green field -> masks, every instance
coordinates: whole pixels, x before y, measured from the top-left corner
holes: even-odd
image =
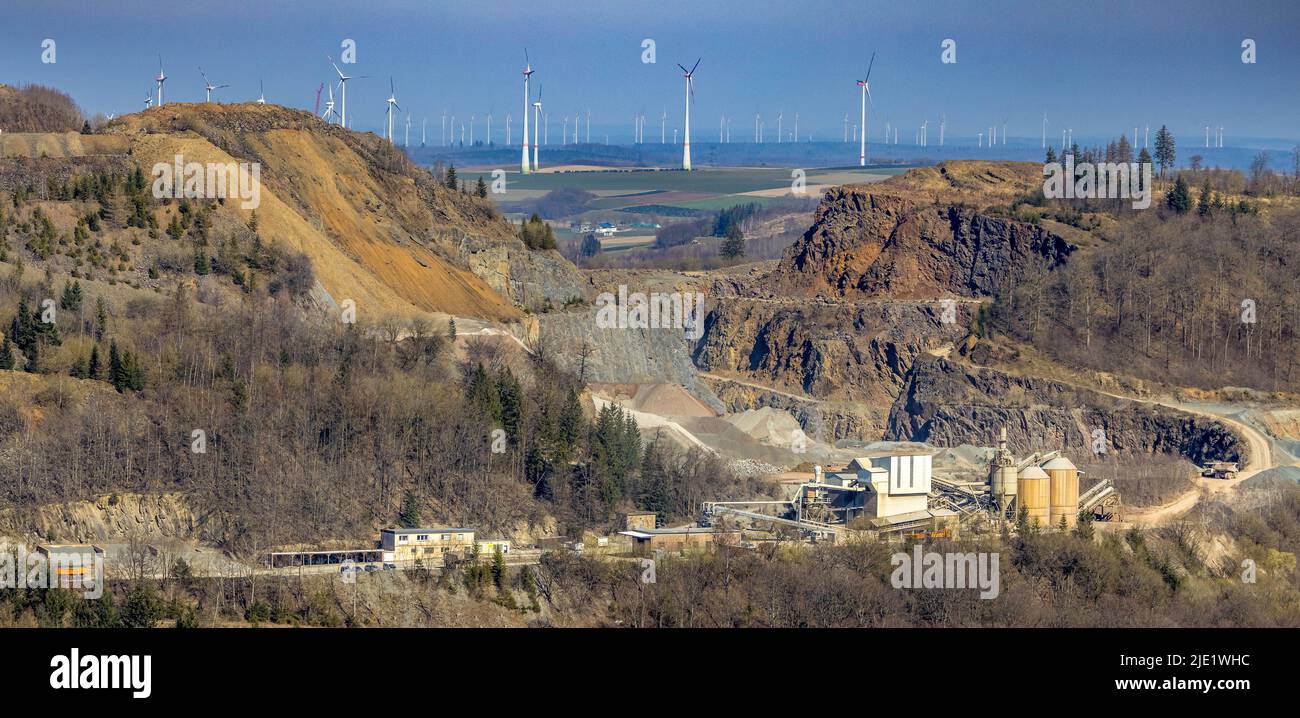
[[[590,204],[591,209],[614,210],[640,205],[655,205],[693,209],[712,210],[749,202],[766,203],[778,198],[771,191],[779,193],[789,189],[792,183],[792,170],[767,168],[709,168],[687,172],[676,170],[596,170],[530,174],[509,173],[507,180],[507,193],[502,199],[507,202],[537,197],[553,189],[576,187],[601,195]],[[815,187],[820,185],[874,182],[902,172],[907,168],[836,168],[807,170],[806,182],[814,198],[818,192]],[[770,192],[766,197],[748,193]]]

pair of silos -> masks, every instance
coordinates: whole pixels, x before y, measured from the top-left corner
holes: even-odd
[[[1079,496],[1078,469],[1065,457],[1057,457],[1040,467],[1031,465],[1020,471],[1017,477],[1017,503],[1026,510],[1029,523],[1037,521],[1042,528],[1049,529],[1059,527],[1063,517],[1067,528],[1073,528],[1077,523]]]

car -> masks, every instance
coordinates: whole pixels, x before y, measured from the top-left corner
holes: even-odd
[[[365,572],[374,572],[379,570],[379,567],[372,564],[369,564],[364,567]]]
[[[392,563],[383,563],[383,570],[388,571],[396,570],[396,565]]]

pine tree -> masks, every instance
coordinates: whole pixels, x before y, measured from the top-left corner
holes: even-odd
[[[87,378],[94,379],[99,379],[102,370],[100,358],[97,345],[93,345],[89,357],[87,372]]]
[[[524,405],[523,389],[519,381],[514,376],[507,366],[497,375],[496,384],[501,414],[502,426],[511,444],[517,446],[521,438],[521,431],[523,423]]]
[[[1155,159],[1160,168],[1160,174],[1162,178],[1168,168],[1174,166],[1176,159],[1176,151],[1174,137],[1163,124],[1158,131],[1155,140]]]
[[[745,256],[745,243],[743,235],[738,224],[733,223],[728,226],[726,237],[723,241],[720,248],[720,255],[727,259],[733,259]]]
[[[1048,147],[1046,152],[1045,163],[1049,164],[1057,162],[1057,158],[1054,150],[1052,147]]]
[[[1180,214],[1185,213],[1191,209],[1191,199],[1188,185],[1180,174],[1176,180],[1174,188],[1166,195],[1166,203],[1169,208]]]
[[[1211,197],[1212,191],[1209,178],[1207,176],[1201,189],[1197,209],[1198,215],[1202,217],[1209,215],[1212,207]]]
[[[481,174],[477,179],[476,196],[480,198],[487,198],[487,186]]]
[[[445,177],[445,186],[449,189],[456,190],[459,186],[456,171],[454,165],[449,165]]]
[[[499,545],[494,547],[494,553],[491,568],[491,574],[495,585],[498,590],[503,590],[506,573],[506,569],[502,550]]]
[[[456,340],[457,332],[456,323],[454,317],[450,317],[449,320],[447,330],[447,338],[452,341]]]
[[[7,370],[12,370],[15,362],[11,341],[7,335],[1,345],[0,343],[0,369]]]
[[[107,325],[107,316],[105,303],[102,296],[97,298],[96,309],[96,324],[94,334],[96,341],[102,341],[106,331]]]
[[[399,522],[403,528],[415,528],[420,526],[420,519],[417,500],[414,492],[407,490],[404,495],[402,504],[399,515]]]

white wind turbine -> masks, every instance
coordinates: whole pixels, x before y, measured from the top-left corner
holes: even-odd
[[[340,124],[347,128],[346,111],[346,81],[353,79],[364,79],[368,76],[349,76],[344,74],[333,61],[330,57],[326,56],[340,78],[339,84],[341,89],[341,103]]]
[[[685,88],[685,108],[683,154],[682,169],[687,171],[692,170],[690,150],[690,105],[693,98],[693,76],[702,58],[701,57],[689,71],[679,63],[678,67],[684,72]]]
[[[257,100],[257,104],[267,104],[264,96],[264,89],[262,80],[259,77],[259,99]]]
[[[163,104],[163,85],[167,78],[163,69],[161,55],[159,55],[160,69],[158,74],[155,78],[155,80],[157,91],[157,105],[161,107]]]
[[[328,97],[325,108],[321,116],[325,120],[327,124],[331,122],[331,118],[339,117],[339,113],[335,109],[335,103],[333,93],[333,85],[330,84]]]
[[[404,147],[409,148],[411,120],[410,112],[406,112],[406,121],[405,134]]]
[[[778,111],[778,144],[782,142],[783,128],[782,130],[783,116],[783,108]]]
[[[868,72],[865,77],[857,83],[861,89],[861,122],[860,145],[860,155],[859,162],[860,166],[865,166],[866,130],[866,121],[867,115],[866,110],[868,98],[870,94],[868,84],[870,72],[874,63],[874,51],[869,64]]]
[[[666,144],[666,108],[661,115],[661,144]]]
[[[386,101],[387,105],[388,137],[390,144],[394,144],[393,135],[393,112],[394,108],[401,109],[395,97],[395,91],[392,79],[390,76],[390,96]]]
[[[526,58],[526,66],[523,72],[524,84],[524,91],[523,136],[521,170],[522,174],[529,174],[532,170],[529,154],[528,121],[528,117],[530,98],[530,78],[534,71],[529,60],[527,50],[525,50]]]
[[[1042,147],[1044,150],[1046,146],[1045,141],[1046,127],[1048,123],[1048,119],[1046,114],[1044,112],[1042,122]]]
[[[213,90],[230,87],[228,84],[217,85],[213,85],[200,66],[199,68],[200,73],[204,80],[204,88],[206,92],[206,98],[204,102],[211,103],[211,96]]]
[[[147,94],[144,102],[146,111],[152,106],[154,100],[152,88]]]

